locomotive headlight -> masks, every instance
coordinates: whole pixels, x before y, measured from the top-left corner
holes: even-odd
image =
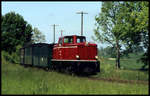
[[[98,59],[98,56],[95,56],[96,59]]]
[[[79,55],[76,55],[76,58],[79,59]]]

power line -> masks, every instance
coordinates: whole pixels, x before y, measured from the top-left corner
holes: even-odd
[[[77,12],[77,14],[81,14],[81,36],[83,36],[83,14],[88,14],[88,13],[81,11],[82,12]]]

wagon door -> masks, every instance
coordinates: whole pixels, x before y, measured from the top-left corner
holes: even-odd
[[[38,66],[39,64],[39,48],[36,46],[34,46],[33,49],[33,64],[34,66]]]
[[[48,54],[48,47],[46,46],[41,46],[40,51],[39,59],[40,61],[39,62],[41,67],[47,67],[48,65],[48,57],[47,59],[48,55],[47,52]]]
[[[24,64],[24,49],[23,47],[20,51],[20,64]]]
[[[28,65],[32,65],[32,47],[28,47],[26,48],[25,49],[25,54],[24,63]]]

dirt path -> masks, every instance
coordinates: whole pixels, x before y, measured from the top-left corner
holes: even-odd
[[[141,84],[148,85],[150,83],[148,81],[134,80],[122,80],[110,78],[103,78],[91,77],[87,77],[87,79],[92,80],[99,80],[111,82],[125,83],[137,84]]]

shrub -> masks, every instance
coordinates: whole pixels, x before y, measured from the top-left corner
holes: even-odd
[[[10,55],[8,52],[4,51],[2,51],[2,60],[5,60],[11,63],[19,63],[20,58],[19,54],[20,54],[19,48],[20,50],[21,46],[19,44],[16,48],[17,51],[16,52],[12,52]]]

